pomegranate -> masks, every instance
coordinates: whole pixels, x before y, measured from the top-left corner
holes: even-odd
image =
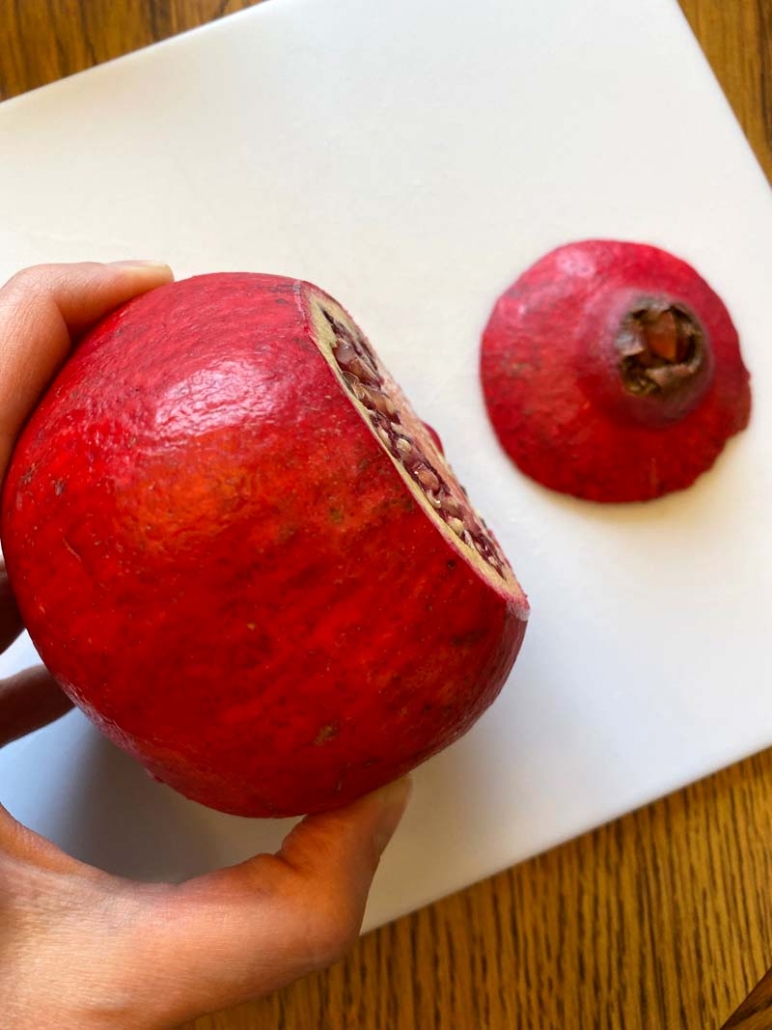
[[[746,428],[751,406],[749,376],[742,360],[737,332],[721,299],[690,265],[665,251],[643,244],[593,239],[559,247],[537,261],[498,300],[482,337],[480,372],[484,396],[491,422],[502,446],[523,472],[547,487],[583,498],[606,502],[645,501],[685,487],[711,467],[730,436]]]
[[[215,273],[162,287],[119,308],[81,342],[33,415],[15,450],[2,496],[2,535],[10,580],[32,640],[61,687],[100,728],[159,779],[206,806],[247,816],[286,816],[332,808],[401,775],[464,734],[497,696],[521,647],[528,605],[496,540],[471,505],[436,444],[345,309],[309,283],[268,275]]]

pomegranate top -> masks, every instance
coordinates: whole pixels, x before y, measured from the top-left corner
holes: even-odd
[[[737,333],[724,303],[694,269],[675,256],[649,245],[607,240],[588,240],[559,247],[536,262],[498,299],[482,338],[480,371],[487,410],[502,446],[526,475],[553,489],[596,501],[643,501],[686,487],[713,465],[728,438],[748,425],[751,401],[748,373],[743,363]]]

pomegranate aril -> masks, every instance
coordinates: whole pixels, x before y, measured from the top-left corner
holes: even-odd
[[[454,533],[459,540],[485,560],[503,577],[502,564],[497,556],[497,547],[489,538],[484,524],[464,502],[455,497],[441,475],[412,438],[406,436],[400,412],[392,399],[382,388],[383,380],[378,371],[375,357],[364,339],[351,331],[328,312],[324,313],[335,335],[333,354],[349,389],[367,410],[370,421],[378,437],[390,454],[399,461],[422,490],[428,502]],[[429,430],[433,443],[437,443],[435,431]],[[459,484],[460,489],[466,498],[466,490]]]
[[[381,413],[386,415],[393,416],[396,410],[395,405],[387,395],[381,391],[377,389],[362,387],[363,396],[359,398],[368,406]]]
[[[418,468],[415,472],[415,476],[418,481],[425,490],[435,492],[439,490],[440,486],[440,481],[436,475],[429,468]]]
[[[462,508],[458,501],[450,494],[442,498],[442,507],[449,515],[458,516],[462,513]]]
[[[353,358],[346,363],[346,369],[355,375],[361,381],[370,386],[376,386],[380,385],[380,379],[376,371],[371,368],[359,355],[355,354]]]

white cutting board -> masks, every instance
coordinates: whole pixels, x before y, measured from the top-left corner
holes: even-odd
[[[378,876],[365,925],[371,927],[516,862],[772,743],[772,201],[769,188],[674,0],[273,0],[261,7],[0,106],[0,276],[35,261],[157,256],[169,260],[180,275],[231,269],[281,272],[314,280],[348,305],[425,418],[440,429],[456,471],[499,536],[533,602],[532,620],[516,670],[497,703],[466,738],[417,772],[415,800]],[[737,323],[753,378],[755,408],[750,429],[730,443],[716,468],[688,492],[640,507],[601,507],[552,494],[525,480],[500,452],[484,415],[476,373],[478,339],[495,297],[534,259],[561,242],[592,235],[651,241],[693,262],[724,297]],[[276,846],[287,825],[238,820],[205,810],[156,784],[74,713],[59,724],[5,750],[0,758],[0,797],[15,814],[77,855],[126,875],[176,878]],[[24,642],[4,662],[6,670],[30,657]]]

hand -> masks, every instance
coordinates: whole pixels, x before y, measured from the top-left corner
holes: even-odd
[[[261,995],[338,959],[359,934],[365,902],[381,853],[396,828],[407,801],[410,783],[403,780],[340,810],[306,818],[288,835],[278,855],[260,855],[242,864],[176,885],[140,884],[109,875],[73,859],[19,823],[0,805],[0,1003],[5,1024],[17,1030],[155,1030]],[[136,263],[38,266],[21,272],[0,290],[0,477],[4,476],[13,445],[23,423],[78,337],[116,305],[172,279],[168,266]],[[37,667],[0,684],[0,745],[61,716],[70,706],[45,670]],[[4,571],[0,571],[0,649],[7,647],[23,628]]]

